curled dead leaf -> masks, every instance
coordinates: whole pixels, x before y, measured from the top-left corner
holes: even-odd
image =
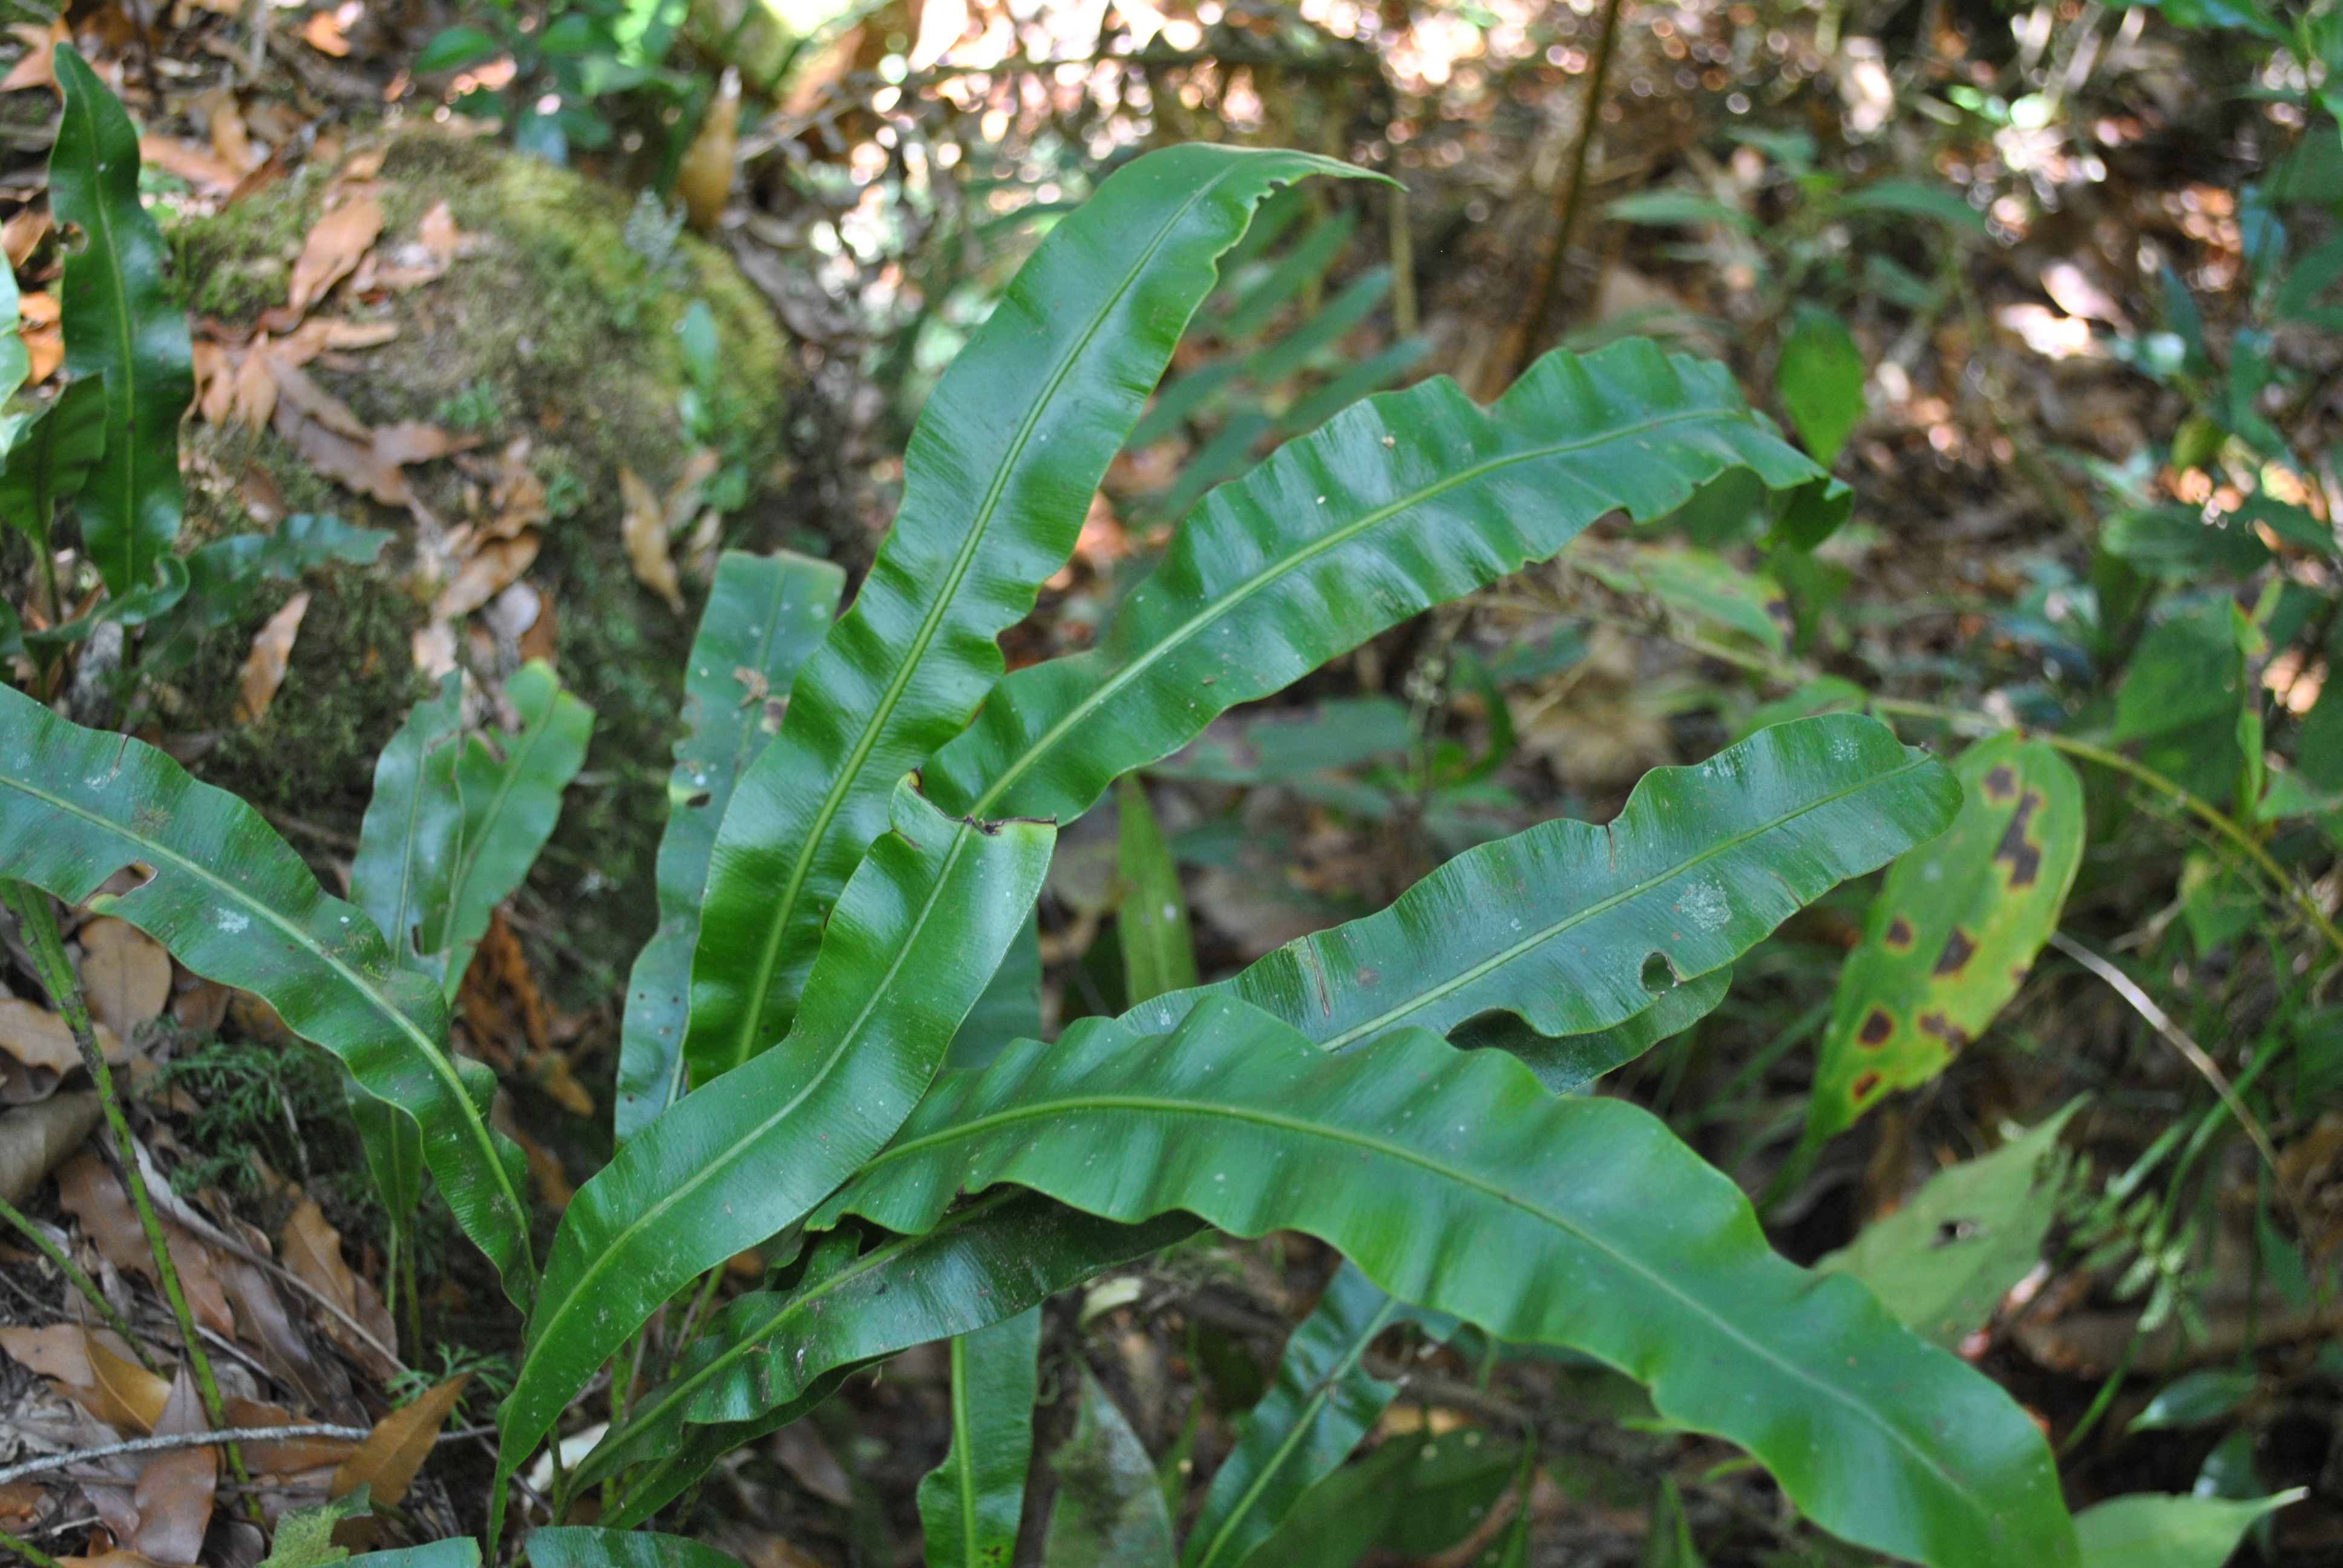
[[[25,206],[0,225],[0,253],[5,253],[11,268],[21,267],[51,228],[52,220],[46,209]]]
[[[312,597],[306,590],[297,594],[267,619],[256,636],[238,676],[238,692],[233,715],[238,723],[253,724],[264,718],[285,678],[290,656]]]
[[[76,936],[84,953],[79,971],[92,1014],[124,1040],[130,1040],[138,1027],[159,1018],[172,998],[172,962],[166,950],[143,932],[121,920],[100,916],[85,920]]]
[[[38,1103],[16,1107],[0,1113],[0,1201],[21,1208],[53,1170],[80,1146],[102,1121],[102,1107],[95,1091],[84,1091],[54,1094]]]
[[[636,578],[659,595],[675,612],[681,613],[684,608],[677,570],[669,552],[669,528],[664,507],[649,487],[628,467],[621,466],[620,476],[623,508],[622,544]]]
[[[385,220],[381,203],[370,195],[361,195],[325,215],[311,227],[291,273],[287,306],[268,315],[282,321],[270,323],[277,331],[291,327],[337,282],[353,271],[380,234]],[[317,12],[312,17],[332,15]]]
[[[459,568],[436,602],[431,616],[433,623],[448,623],[483,606],[522,575],[535,559],[540,547],[539,537],[531,531],[511,539],[491,539]]]
[[[366,1484],[375,1503],[393,1506],[402,1501],[471,1375],[468,1372],[437,1386],[377,1422],[369,1435],[337,1469],[329,1488],[329,1496],[338,1498]]]

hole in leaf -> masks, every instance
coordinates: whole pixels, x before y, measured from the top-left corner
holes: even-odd
[[[1654,950],[1645,956],[1641,973],[1641,981],[1646,990],[1654,994],[1663,993],[1672,989],[1678,981],[1671,967],[1663,954]]]
[[[688,809],[696,809],[707,806],[712,799],[712,791],[701,790],[686,799],[682,803],[683,807]]]

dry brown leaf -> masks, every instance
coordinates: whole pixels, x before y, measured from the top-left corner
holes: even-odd
[[[29,366],[26,385],[35,387],[44,383],[64,364],[65,350],[61,327],[51,325],[26,327],[20,335],[27,351]]]
[[[172,1384],[136,1363],[136,1360],[113,1349],[106,1334],[85,1333],[85,1352],[96,1402],[88,1406],[99,1419],[117,1427],[132,1427],[144,1433],[152,1433],[168,1404]]]
[[[25,206],[0,225],[0,252],[4,252],[11,267],[21,267],[53,226],[47,210]]]
[[[677,480],[670,487],[663,506],[665,522],[670,533],[679,529],[699,510],[700,496],[708,481],[715,476],[721,467],[721,454],[714,447],[703,447],[694,450],[688,457]]]
[[[219,1273],[235,1306],[240,1338],[258,1346],[269,1372],[314,1408],[337,1420],[359,1413],[347,1373],[339,1363],[323,1353],[287,1311],[276,1284],[262,1270],[238,1258],[223,1258]],[[244,1238],[265,1246],[266,1238],[255,1231]]]
[[[417,242],[443,273],[457,259],[475,247],[482,236],[459,230],[447,202],[442,201],[434,206],[419,222],[417,233]]]
[[[168,137],[151,135],[139,137],[138,147],[142,164],[166,172],[205,191],[223,191],[232,189],[246,172],[222,161],[203,146]]]
[[[784,1470],[812,1495],[842,1508],[851,1507],[854,1500],[851,1481],[812,1422],[800,1420],[782,1428],[773,1440],[773,1455]]]
[[[196,387],[196,406],[206,422],[216,426],[225,423],[232,412],[239,360],[234,359],[221,345],[207,339],[196,338],[191,345],[193,374]]]
[[[43,290],[21,295],[18,313],[28,327],[47,327],[59,325],[61,316],[61,303],[54,295]]]
[[[403,472],[397,464],[383,461],[371,443],[361,444],[328,430],[286,404],[279,404],[274,417],[277,433],[294,445],[319,475],[391,506],[406,506],[412,497]]]
[[[38,87],[55,88],[53,49],[56,44],[72,42],[71,27],[61,18],[48,25],[25,24],[12,26],[6,30],[25,45],[26,50],[0,82],[0,93]]]
[[[140,1554],[169,1568],[193,1568],[198,1558],[212,1511],[217,1482],[217,1451],[210,1445],[163,1452],[148,1462],[135,1488],[133,1501],[141,1519],[132,1544]],[[168,1400],[154,1427],[158,1436],[210,1431],[191,1375],[183,1367],[170,1386]]]
[[[45,1489],[35,1482],[17,1481],[0,1484],[0,1523],[17,1525],[21,1530],[21,1522],[28,1522],[35,1517],[45,1496]]]
[[[684,607],[676,568],[669,552],[669,530],[664,508],[656,494],[630,467],[621,466],[620,477],[623,508],[622,543],[634,575],[664,599],[672,610],[681,614]]]
[[[295,364],[305,364],[323,351],[371,347],[394,340],[400,331],[394,321],[360,322],[345,318],[313,317],[304,321],[297,329],[280,341],[279,356]]]
[[[455,436],[438,427],[417,422],[398,422],[377,427],[373,434],[373,448],[378,460],[399,466],[433,460],[471,448],[478,444],[478,437]]]
[[[102,1118],[102,1107],[94,1091],[54,1094],[45,1101],[0,1112],[0,1201],[21,1208],[48,1175],[85,1141]]]
[[[374,432],[346,404],[318,385],[273,345],[266,349],[256,350],[277,387],[279,399],[291,405],[308,419],[353,440],[372,443]]]
[[[100,1553],[93,1556],[61,1555],[55,1559],[61,1568],[158,1568],[151,1561],[135,1551],[116,1548]]]
[[[0,1326],[0,1349],[26,1369],[63,1383],[83,1387],[92,1386],[95,1381],[89,1363],[84,1330],[69,1322],[38,1327]]]
[[[278,387],[270,367],[269,338],[263,333],[246,352],[237,367],[231,406],[232,416],[256,432],[266,427],[274,415],[278,398]]]
[[[345,1462],[357,1445],[346,1440],[321,1438],[297,1438],[277,1442],[249,1442],[239,1445],[248,1468],[256,1474],[287,1476]],[[297,1417],[277,1405],[230,1396],[223,1399],[224,1412],[231,1425],[246,1429],[296,1424]]]
[[[127,922],[107,917],[96,917],[85,921],[76,936],[84,954],[79,971],[92,1014],[124,1040],[130,1040],[138,1027],[160,1017],[171,999],[172,964],[166,950]]]
[[[468,1372],[437,1386],[377,1422],[369,1435],[337,1470],[328,1494],[337,1499],[363,1485],[370,1486],[370,1500],[377,1505],[397,1505],[403,1498],[431,1450],[438,1433],[470,1377]]]
[[[448,623],[477,609],[521,577],[537,557],[541,541],[536,533],[526,533],[511,540],[490,540],[459,568],[434,604],[431,618],[435,623]]]
[[[712,232],[729,203],[740,106],[739,74],[736,67],[727,66],[699,128],[679,166],[676,184],[691,227],[702,235]]]
[[[268,618],[256,635],[239,674],[234,717],[237,723],[253,724],[264,718],[286,676],[288,661],[312,596],[307,591],[298,592]]]
[[[355,1279],[341,1256],[339,1234],[325,1218],[317,1203],[306,1197],[296,1207],[280,1235],[282,1261],[294,1276],[322,1293],[347,1312],[355,1307]]]
[[[79,1050],[64,1020],[28,1000],[0,998],[0,1102],[23,1104],[46,1098],[60,1078],[80,1067]],[[128,1054],[113,1029],[101,1025],[96,1030],[99,1050],[111,1064],[123,1062]]]
[[[349,55],[351,47],[343,32],[353,17],[345,17],[345,12],[356,9],[347,5],[335,10],[313,12],[293,31],[312,47],[330,56],[344,57]]]
[[[320,218],[311,228],[293,268],[285,311],[296,321],[338,281],[350,273],[380,234],[385,219],[381,204],[369,195],[356,197]]]
[[[174,1020],[184,1029],[198,1035],[216,1032],[225,1019],[230,995],[229,987],[184,970],[175,979],[175,994],[169,1009]]]
[[[154,1261],[143,1230],[117,1177],[96,1154],[85,1151],[57,1170],[60,1202],[80,1223],[104,1257],[118,1270],[156,1279]],[[192,1312],[199,1323],[226,1337],[236,1329],[222,1287],[211,1264],[209,1249],[181,1228],[163,1219],[166,1248]]]

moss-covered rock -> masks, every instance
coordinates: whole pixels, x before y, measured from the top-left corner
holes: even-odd
[[[399,335],[383,347],[311,363],[310,375],[370,424],[423,420],[477,434],[489,453],[525,435],[553,513],[528,579],[553,607],[557,668],[598,713],[595,745],[534,884],[562,912],[563,945],[590,985],[612,981],[653,921],[652,864],[695,603],[680,617],[632,578],[620,542],[620,467],[664,490],[691,451],[677,407],[688,378],[676,328],[693,300],[705,300],[716,322],[723,393],[721,446],[748,483],[747,501],[727,518],[726,543],[747,548],[819,546],[780,521],[783,437],[803,386],[794,353],[760,297],[720,250],[645,220],[623,194],[494,146],[424,128],[387,131],[376,192],[387,219],[378,248],[391,257],[442,200],[470,242],[446,276],[410,291],[326,312],[396,322]],[[283,688],[261,724],[230,725],[236,665],[255,628],[293,588],[271,584],[175,683],[186,700],[179,724],[219,732],[196,770],[279,813],[353,832],[369,790],[373,759],[421,689],[407,648],[428,598],[412,577],[414,519],[327,483],[275,432],[190,424],[189,542],[251,529],[248,498],[273,492],[287,511],[329,511],[397,537],[377,567],[321,572]],[[284,299],[290,270],[335,171],[321,166],[171,233],[181,276],[199,314],[240,326]],[[419,498],[437,518],[458,523],[478,505],[478,487],[444,460],[407,470]]]

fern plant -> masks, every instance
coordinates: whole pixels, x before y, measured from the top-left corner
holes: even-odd
[[[726,557],[699,633],[659,875],[660,924],[628,985],[615,1159],[577,1193],[539,1266],[516,1150],[488,1124],[485,1083],[447,1050],[447,993],[485,908],[417,845],[466,843],[468,760],[444,749],[452,697],[422,707],[385,759],[355,904],[330,898],[256,813],[132,739],[78,729],[29,699],[0,689],[0,873],[138,925],[197,972],[258,993],[418,1138],[421,1161],[528,1322],[516,1386],[503,1404],[489,1550],[503,1527],[505,1484],[663,1305],[708,1302],[725,1260],[753,1245],[786,1261],[768,1288],[736,1297],[555,1488],[553,1522],[598,1487],[600,1528],[538,1530],[536,1560],[600,1563],[645,1554],[639,1525],[728,1452],[804,1414],[855,1369],[922,1342],[951,1342],[953,1456],[921,1492],[932,1563],[1005,1562],[1031,1440],[1035,1305],[1046,1295],[1211,1225],[1243,1236],[1294,1228],[1332,1242],[1353,1269],[1301,1342],[1324,1367],[1262,1407],[1213,1492],[1190,1561],[1231,1565],[1255,1548],[1366,1428],[1357,1401],[1321,1397],[1395,1315],[1590,1355],[1643,1381],[1664,1420],[1743,1445],[1815,1522],[1847,1540],[1931,1565],[2074,1563],[2076,1542],[2041,1436],[1993,1383],[1897,1325],[1855,1281],[1813,1276],[1773,1254],[1740,1191],[1634,1105],[1569,1092],[1715,1005],[1731,963],[1803,903],[1940,832],[1962,800],[1953,775],[1866,717],[1836,714],[1773,727],[1696,768],[1655,770],[1607,828],[1556,820],[1458,856],[1384,912],[1296,942],[1223,983],[1171,992],[1041,1044],[1026,943],[1056,829],[1233,705],[1268,695],[1385,628],[1555,553],[1604,514],[1657,517],[1730,469],[1792,492],[1823,477],[1746,407],[1723,370],[1632,341],[1544,359],[1487,410],[1440,379],[1355,405],[1202,500],[1094,650],[1005,675],[998,642],[1070,555],[1091,496],[1258,202],[1281,184],[1358,171],[1302,154],[1188,145],[1136,160],[1051,233],[932,395],[909,449],[901,511],[844,616],[835,568],[788,557]],[[150,872],[135,891],[95,896],[131,864]]]

